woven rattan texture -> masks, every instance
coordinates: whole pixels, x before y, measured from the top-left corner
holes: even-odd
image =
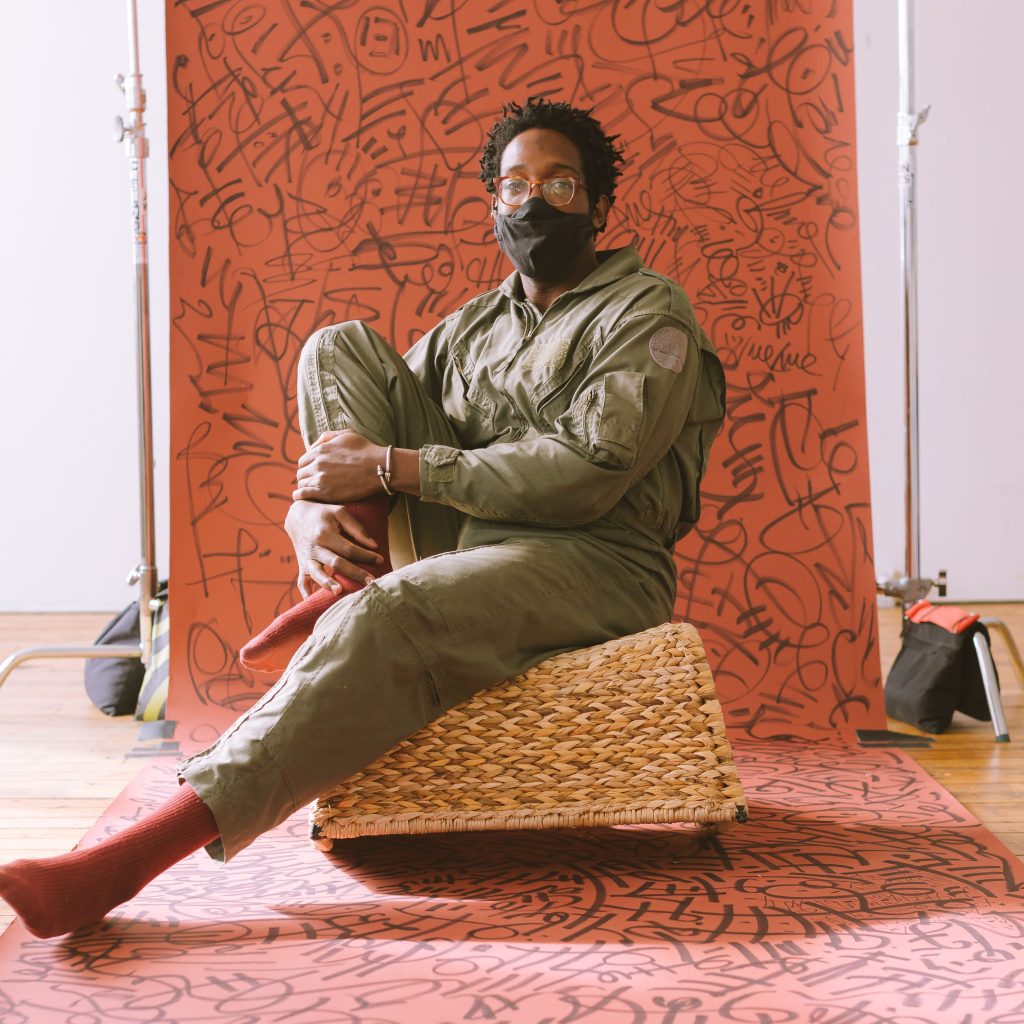
[[[664,822],[726,823],[745,819],[744,797],[728,741],[712,677],[697,629],[686,623],[668,623],[624,638],[550,658],[517,677],[479,693],[425,727],[315,803],[311,811],[311,835],[324,848],[331,839],[377,834],[567,827]]]

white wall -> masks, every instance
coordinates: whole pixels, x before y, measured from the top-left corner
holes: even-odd
[[[111,77],[127,67],[127,32],[123,3],[5,4],[0,17],[4,37],[13,41],[0,65],[0,109],[6,129],[0,168],[0,194],[4,200],[0,252],[0,488],[0,610],[114,609],[133,599],[122,577],[139,558],[135,394],[127,162],[122,148],[110,141],[110,120],[125,109]],[[1024,555],[1015,529],[1024,497],[1019,450],[1024,434],[1024,329],[1014,313],[1024,216],[1014,185],[1024,153],[1013,104],[1015,41],[1024,31],[1024,5],[978,0],[968,9],[957,0],[918,0],[918,102],[934,105],[919,150],[921,361],[923,452],[923,570],[948,569],[954,599],[1024,598]],[[883,575],[902,565],[902,401],[895,131],[897,68],[895,0],[855,0],[859,164],[869,424],[877,565]],[[167,568],[167,206],[163,4],[140,0],[143,75],[149,99],[151,272],[157,467],[158,565]]]
[[[1024,547],[1019,526],[1024,499],[1024,326],[1016,306],[1021,290],[1024,209],[1018,196],[1024,148],[1017,97],[1017,40],[1024,31],[1024,4],[987,0],[918,0],[916,7],[916,105],[933,107],[919,133],[918,170],[922,574],[948,570],[952,600],[1024,599]],[[900,321],[899,206],[896,185],[896,112],[898,108],[897,3],[893,0],[855,0],[858,151],[870,452],[876,564],[883,576],[903,567],[903,458],[902,337]]]
[[[0,610],[76,610],[120,608],[136,596],[123,578],[140,559],[136,391],[128,163],[123,146],[112,142],[112,118],[126,109],[113,75],[127,71],[128,35],[124,2],[90,3],[56,0],[43,4],[5,4],[0,12],[0,29],[8,44],[0,68],[0,118],[5,127],[0,160],[0,332]],[[140,0],[141,66],[149,103],[151,275],[157,478],[158,567],[167,572],[167,251],[166,106],[163,5],[159,0]]]

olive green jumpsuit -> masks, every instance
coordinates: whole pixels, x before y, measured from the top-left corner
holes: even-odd
[[[277,683],[209,748],[183,761],[178,770],[212,811],[222,836],[207,852],[226,861],[264,832],[475,691],[517,674],[549,656],[635,632],[671,619],[677,585],[671,547],[698,520],[700,480],[725,411],[722,368],[679,285],[641,265],[634,247],[598,253],[599,265],[583,282],[557,298],[543,314],[524,298],[518,273],[453,313],[401,357],[365,323],[352,322],[321,329],[304,347],[299,370],[300,423],[307,446],[325,430],[352,428],[378,444],[420,450],[421,499],[407,499],[411,531],[419,558],[335,603],[320,619]]]

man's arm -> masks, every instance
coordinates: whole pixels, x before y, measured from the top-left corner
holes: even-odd
[[[690,413],[700,375],[701,350],[687,323],[667,314],[639,314],[618,325],[601,346],[585,379],[580,383],[569,409],[555,422],[555,433],[471,450],[431,444],[420,450],[395,449],[392,454],[392,489],[456,507],[478,518],[527,522],[554,527],[585,524],[603,516],[669,451]],[[351,430],[323,435],[300,460],[295,500],[346,502],[359,500],[382,490],[376,468],[385,464],[386,450]]]
[[[441,445],[428,445],[418,453],[418,490],[413,476],[411,454],[402,451],[400,488],[428,500],[448,504],[478,518],[526,522],[554,527],[586,524],[604,515],[665,455],[678,436],[691,410],[700,376],[701,350],[688,324],[673,315],[638,314],[615,326],[596,353],[592,367],[577,389],[569,409],[555,423],[555,433],[466,451]]]
[[[297,486],[292,495],[293,501],[330,502],[355,502],[383,490],[375,468],[385,465],[386,449],[350,430],[324,432],[298,461]],[[454,318],[461,314],[461,309],[436,325],[416,342],[403,357],[410,370],[420,381],[429,397],[440,406],[443,399],[443,380],[448,338]],[[391,489],[419,496],[419,451],[410,449],[393,449]]]

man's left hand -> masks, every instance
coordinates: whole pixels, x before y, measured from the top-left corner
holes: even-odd
[[[384,465],[386,449],[374,443],[352,430],[324,432],[298,461],[297,486],[291,495],[294,501],[302,500],[333,503],[354,502],[381,491],[382,486],[376,471],[378,465]]]

